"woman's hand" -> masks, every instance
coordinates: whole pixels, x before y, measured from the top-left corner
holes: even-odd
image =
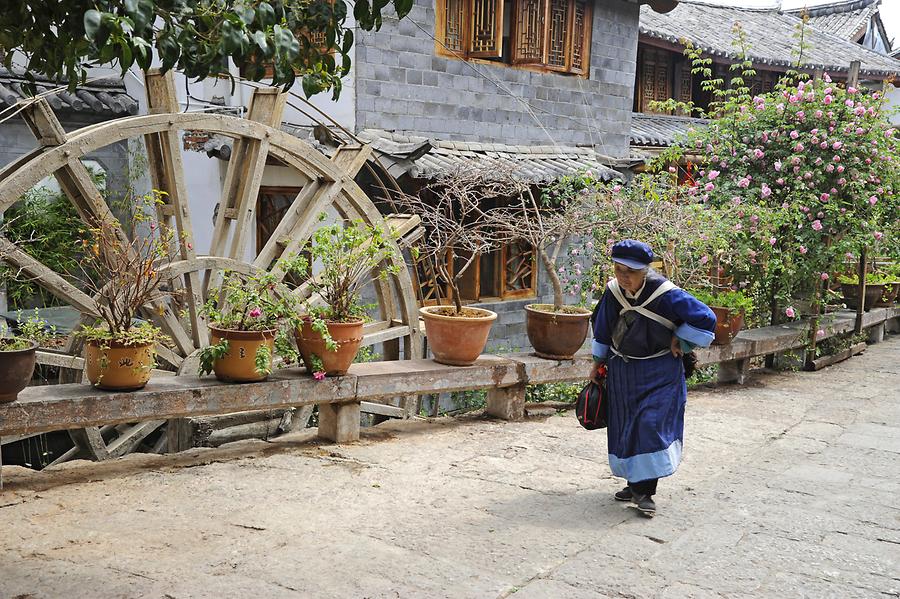
[[[594,362],[592,365],[589,376],[589,380],[593,381],[594,383],[599,384],[601,379],[606,376],[607,370],[605,363],[601,362]]]
[[[683,352],[681,348],[680,341],[678,337],[673,335],[670,346],[671,351],[674,357],[683,357]]]

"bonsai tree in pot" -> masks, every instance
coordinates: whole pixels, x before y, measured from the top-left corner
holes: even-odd
[[[140,311],[154,302],[164,301],[166,295],[160,290],[163,270],[172,261],[175,236],[173,229],[155,222],[152,215],[161,198],[161,192],[155,192],[143,198],[130,216],[130,229],[127,236],[118,220],[100,220],[89,227],[87,237],[82,243],[81,275],[78,282],[94,295],[99,319],[96,325],[84,325],[75,333],[86,342],[87,377],[93,386],[110,390],[136,390],[145,386],[156,363],[154,346],[167,339],[160,329],[149,322],[135,320]]]
[[[361,298],[362,289],[375,279],[386,280],[388,276],[396,274],[404,267],[395,234],[380,226],[368,226],[359,219],[348,223],[336,223],[320,227],[309,242],[300,250],[311,256],[302,272],[307,280],[297,290],[297,295],[307,297],[307,314],[296,329],[297,346],[308,371],[318,378],[345,374],[356,356],[362,342],[365,313]]]
[[[215,373],[216,378],[225,382],[255,382],[265,380],[272,371],[274,356],[277,352],[287,364],[296,360],[298,354],[290,342],[288,331],[297,323],[300,303],[274,272],[245,275],[229,271],[224,274],[223,283],[204,306],[203,312],[209,319],[211,344],[200,351],[199,358],[199,375]],[[281,272],[301,272],[305,267],[305,259],[301,256],[278,261]]]
[[[592,225],[590,200],[597,182],[590,171],[563,177],[543,190],[538,200],[528,183],[511,181],[519,193],[508,205],[490,213],[491,227],[512,242],[523,241],[534,249],[553,287],[553,304],[533,304],[526,306],[526,325],[528,337],[538,356],[551,359],[570,359],[582,345],[588,332],[590,311],[584,307],[564,304],[564,291],[558,264],[564,250],[580,254],[578,237],[590,233]]]
[[[463,275],[473,266],[482,254],[499,248],[503,235],[492,227],[496,220],[492,216],[496,204],[518,195],[519,185],[510,177],[495,169],[461,169],[438,177],[416,195],[399,195],[393,199],[397,209],[420,217],[425,233],[413,251],[413,259],[430,263],[436,276],[433,281],[440,305],[420,307],[434,361],[450,365],[471,365],[484,349],[496,313],[481,308],[463,307],[460,286]],[[446,293],[442,292],[441,285],[446,284]]]

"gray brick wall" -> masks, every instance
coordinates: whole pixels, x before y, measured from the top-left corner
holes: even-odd
[[[395,130],[447,140],[478,141],[514,144],[549,144],[552,140],[567,145],[595,144],[602,153],[621,157],[627,153],[637,48],[639,6],[619,0],[596,2],[594,9],[590,75],[588,79],[563,75],[538,73],[523,69],[467,62],[436,56],[433,37],[435,25],[434,0],[417,0],[411,14],[402,20],[386,17],[380,32],[358,32],[356,47],[357,104],[356,113],[357,127]],[[524,105],[475,72],[473,67],[533,106],[539,124]]]

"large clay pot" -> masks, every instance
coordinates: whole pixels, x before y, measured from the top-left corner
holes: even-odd
[[[359,319],[349,322],[325,322],[328,330],[333,340],[338,344],[338,348],[333,351],[329,350],[322,335],[313,329],[310,320],[305,320],[301,328],[295,334],[299,351],[309,374],[313,373],[312,355],[316,356],[321,360],[326,376],[338,376],[346,374],[358,351],[363,338],[363,319]]]
[[[850,309],[858,309],[859,303],[859,287],[855,284],[850,284],[842,283],[841,288],[845,305]],[[876,305],[881,298],[884,292],[884,285],[867,285],[865,291],[865,310],[867,311]]]
[[[883,293],[881,297],[874,305],[877,307],[892,307],[899,293],[900,295],[900,282],[894,282],[885,284]]]
[[[591,312],[585,309],[580,313],[573,313],[553,312],[553,304],[533,304],[525,307],[526,313],[526,327],[528,338],[535,351],[535,355],[543,358],[561,360],[572,359],[573,355],[582,347],[588,332]]]
[[[154,344],[134,345],[126,345],[110,341],[103,344],[91,341],[86,344],[85,351],[87,377],[91,384],[99,389],[117,391],[132,391],[142,389],[150,379],[151,371],[155,364]]]
[[[483,352],[493,323],[497,316],[494,312],[479,308],[464,308],[465,311],[476,316],[472,317],[442,315],[433,312],[443,309],[452,308],[447,306],[429,306],[421,308],[419,312],[424,321],[427,339],[435,361],[444,364],[458,366],[467,366],[473,364]]]
[[[270,357],[269,369],[271,370],[271,357],[274,353],[274,341],[277,331],[273,330],[257,331],[242,331],[228,330],[210,326],[212,344],[216,346],[223,338],[229,342],[228,351],[224,357],[214,361],[213,370],[217,379],[224,382],[256,382],[265,380],[269,374],[260,374],[256,369],[256,357],[258,349],[262,346],[268,346]]]
[[[0,351],[0,404],[7,403],[15,401],[19,392],[27,386],[31,380],[34,370],[36,361],[35,352],[38,346],[36,342],[31,342],[29,347],[20,350]]]
[[[715,345],[728,345],[740,331],[743,327],[745,315],[743,311],[736,311],[730,308],[716,307],[710,306],[717,320],[713,343]]]

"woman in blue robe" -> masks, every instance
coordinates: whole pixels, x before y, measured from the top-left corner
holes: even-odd
[[[609,461],[612,473],[626,479],[628,486],[614,495],[617,500],[634,502],[642,514],[652,517],[657,509],[653,500],[659,478],[673,475],[681,461],[687,388],[682,355],[696,347],[706,347],[712,342],[716,321],[714,313],[704,304],[648,267],[655,257],[649,245],[633,240],[625,240],[614,245],[612,250],[615,278],[609,282],[595,313],[592,349],[594,360],[591,378],[596,378],[601,363],[607,366],[608,444]]]

